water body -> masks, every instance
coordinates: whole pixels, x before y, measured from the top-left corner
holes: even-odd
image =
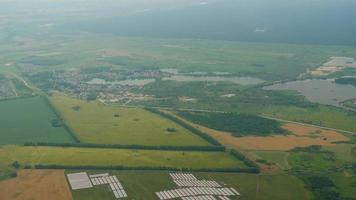
[[[143,86],[156,81],[154,80],[156,79],[131,79],[120,81],[107,81],[103,79],[95,78],[90,81],[86,83],[90,84],[107,85],[118,85],[135,86]]]
[[[314,80],[309,80],[290,82],[264,87],[264,89],[271,90],[291,90],[298,91],[302,95],[312,102],[336,106],[339,106],[341,102],[350,99],[356,98],[356,87],[351,85],[336,84],[333,79],[324,80],[318,79],[312,79]]]
[[[173,75],[175,76],[167,77],[163,78],[163,80],[170,80],[182,82],[229,82],[242,85],[254,85],[259,84],[264,82],[264,80],[258,78],[250,77],[232,77],[212,76],[199,76],[181,75]]]

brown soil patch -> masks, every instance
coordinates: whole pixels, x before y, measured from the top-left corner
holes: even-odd
[[[17,177],[15,178],[3,181],[0,182],[0,199],[3,200],[72,200],[72,196],[64,174],[64,170],[20,170]]]
[[[219,131],[195,124],[175,115],[172,112],[164,111],[170,114],[172,114],[180,119],[202,131],[210,135],[216,139],[221,143],[228,148],[234,149],[234,148],[242,150],[278,150],[285,151],[290,150],[296,147],[305,147],[313,145],[334,146],[333,142],[342,141],[349,141],[349,138],[335,131],[331,131],[313,127],[291,123],[287,123],[282,127],[295,134],[293,135],[276,135],[265,137],[256,136],[234,137],[231,133],[227,132]]]
[[[238,148],[248,150],[290,150],[296,147],[306,147],[311,145],[334,146],[333,142],[342,141],[348,141],[349,139],[343,135],[334,131],[330,131],[307,126],[300,125],[296,124],[288,123],[283,127],[296,135],[275,135],[267,137],[250,136],[242,137],[235,137],[228,133],[224,133],[220,131],[213,130],[208,128],[199,126],[201,130],[209,134],[217,139],[223,144],[231,148]]]

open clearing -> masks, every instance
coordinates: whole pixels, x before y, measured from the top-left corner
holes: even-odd
[[[0,144],[22,144],[26,142],[73,142],[71,135],[62,127],[53,127],[51,121],[58,119],[56,115],[41,97],[34,97],[30,98],[26,98],[4,101],[0,101],[0,119],[1,123],[0,130]]]
[[[85,148],[72,148],[50,147],[30,147],[4,146],[0,150],[0,166],[2,165],[9,164],[16,160],[21,164],[45,164],[79,166],[107,166],[150,167],[148,166],[157,167],[193,168],[225,168],[246,167],[243,163],[227,153],[223,152],[198,152],[176,151],[161,151],[139,150],[109,149]]]
[[[267,200],[271,199],[280,200],[312,199],[310,193],[305,189],[302,181],[292,176],[283,174],[275,175],[262,175],[234,173],[193,173],[198,179],[214,180],[227,185],[227,186],[236,188],[241,194],[240,200]],[[130,199],[138,199],[153,200],[157,199],[153,192],[176,188],[175,184],[171,180],[168,174],[164,172],[143,172],[111,171],[110,173],[117,176],[127,192]],[[74,200],[95,200],[99,199],[104,200],[110,200],[114,199],[107,187],[94,187],[96,188],[73,191],[73,196]],[[92,173],[100,173],[103,171],[92,171]]]
[[[87,102],[67,97],[56,93],[51,99],[54,104],[62,115],[65,121],[79,137],[81,142],[103,144],[128,144],[151,145],[173,145],[177,146],[181,145],[200,146],[206,146],[210,143],[195,135],[186,129],[169,120],[139,108],[129,108],[110,106],[95,102]],[[168,131],[169,128],[175,131]]]
[[[186,120],[184,121],[188,123],[204,132],[206,132],[228,148],[234,148],[246,150],[279,150],[283,151],[290,150],[296,147],[306,147],[311,145],[334,146],[333,142],[342,141],[349,141],[349,138],[341,134],[334,131],[330,131],[312,127],[289,123],[286,124],[282,127],[292,132],[295,135],[274,135],[266,137],[251,136],[239,137],[234,137],[231,133],[227,132],[219,131],[202,126],[189,122]]]
[[[64,176],[64,170],[19,170],[18,173],[18,177],[0,182],[0,199],[5,200],[72,200],[72,196],[66,180]]]

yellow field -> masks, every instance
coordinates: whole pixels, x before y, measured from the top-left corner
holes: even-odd
[[[0,182],[0,199],[3,200],[72,200],[72,195],[64,175],[64,170],[20,170],[17,177],[15,178]]]
[[[128,144],[151,145],[173,145],[177,146],[182,145],[192,145],[205,146],[210,144],[186,129],[171,121],[139,108],[132,108],[109,106],[96,102],[87,102],[67,97],[59,94],[56,94],[51,97],[51,100],[64,119],[71,129],[75,132],[82,142],[86,143],[109,144]],[[167,131],[167,128],[172,128],[176,130],[175,132],[171,132]],[[77,105],[77,109],[73,108]]]

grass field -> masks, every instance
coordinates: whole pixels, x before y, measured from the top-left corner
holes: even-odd
[[[87,143],[110,144],[129,144],[152,145],[173,145],[177,146],[184,145],[189,145],[206,146],[210,143],[195,135],[186,129],[171,121],[139,108],[130,108],[107,106],[97,102],[86,102],[79,100],[66,97],[61,95],[55,94],[51,99],[56,107],[62,115],[65,121],[79,137],[81,141]],[[175,130],[173,132],[167,131],[168,127]],[[77,110],[73,109],[75,106],[79,106]]]
[[[10,165],[13,161],[17,161],[21,164],[27,164],[31,165],[36,164],[50,164],[59,165],[82,166],[120,166],[137,167],[142,166],[149,167],[165,167],[188,168],[225,168],[246,167],[243,163],[227,153],[221,152],[194,152],[172,151],[160,151],[138,150],[106,149],[84,148],[71,148],[49,147],[30,147],[8,146],[3,146],[0,150],[0,166]]]
[[[221,173],[193,173],[200,179],[214,180],[227,185],[227,186],[236,188],[240,193],[242,197],[231,199],[248,200],[268,200],[272,199],[279,200],[296,200],[301,199],[306,200],[311,199],[311,195],[304,187],[303,182],[292,176],[283,174],[277,175],[261,175],[243,174]],[[113,171],[112,174],[116,175],[122,183],[129,196],[129,199],[135,199],[139,200],[143,199],[148,200],[153,200],[158,198],[153,193],[162,190],[177,188],[172,182],[168,174],[163,172],[157,173],[135,172],[121,172]],[[107,187],[95,187],[94,189],[90,189],[75,191],[73,191],[73,196],[74,200],[95,200],[100,198],[102,200],[110,200],[114,199],[113,194],[110,193]],[[100,173],[98,172],[92,171],[91,173]]]
[[[0,119],[1,123],[0,130],[0,144],[21,144],[25,142],[73,142],[71,135],[62,127],[53,127],[51,121],[58,118],[42,98],[38,97],[33,97],[31,98],[26,98],[4,101],[0,101]]]

